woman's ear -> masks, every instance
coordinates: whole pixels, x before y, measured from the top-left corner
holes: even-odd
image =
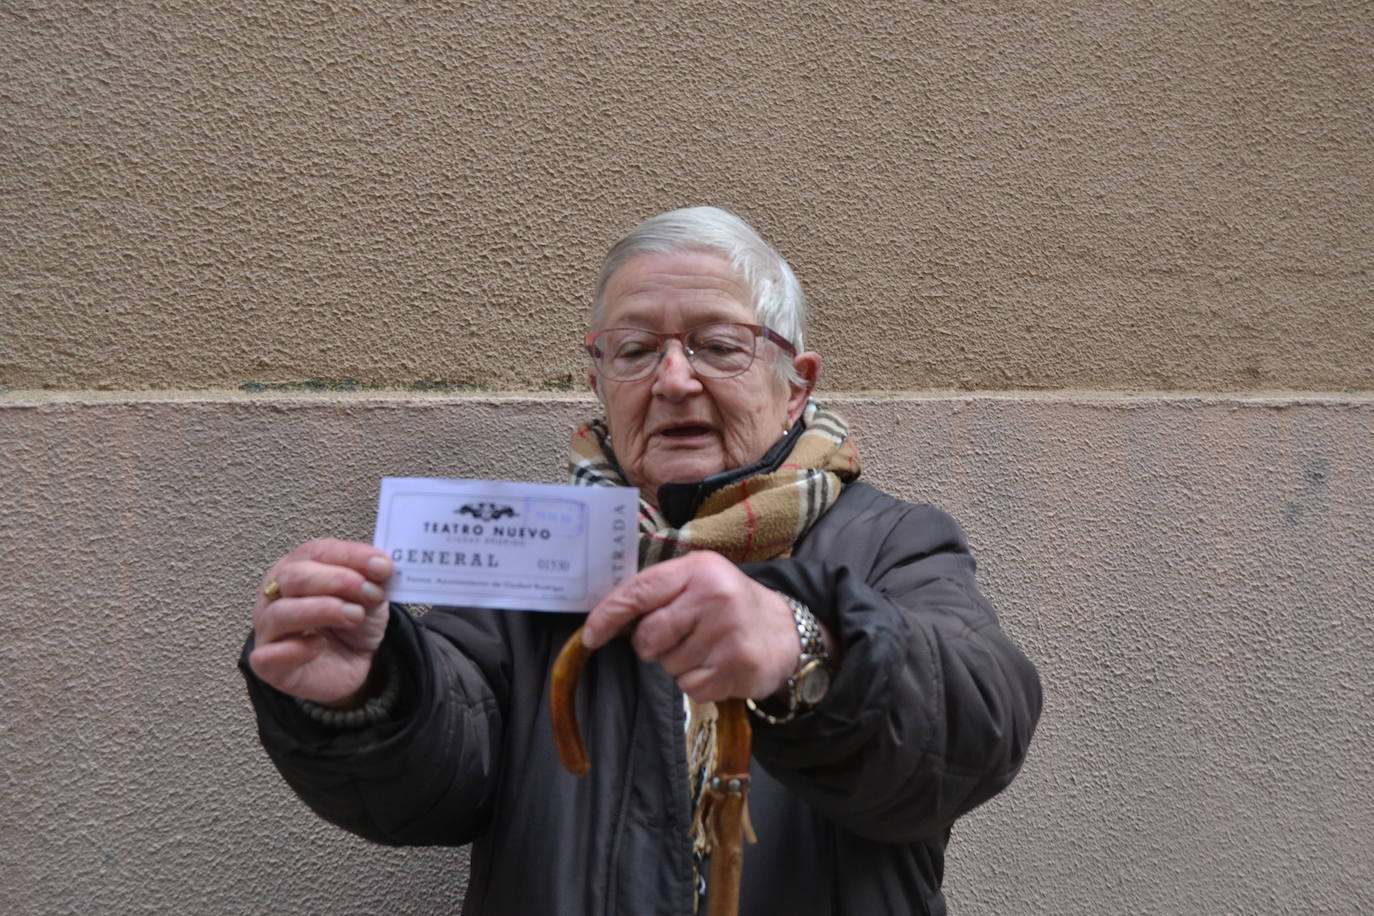
[[[805,351],[792,359],[793,370],[802,380],[802,384],[789,382],[790,392],[788,400],[788,414],[790,422],[795,423],[800,417],[811,394],[819,381],[822,363],[822,355],[813,351]]]
[[[598,400],[601,400],[601,394],[598,387],[598,378],[594,369],[589,367],[587,371],[587,382],[591,391],[597,396]]]

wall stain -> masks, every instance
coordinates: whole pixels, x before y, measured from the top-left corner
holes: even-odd
[[[1330,479],[1330,463],[1328,459],[1319,458],[1308,462],[1302,473],[1303,478],[1311,487],[1324,488]]]

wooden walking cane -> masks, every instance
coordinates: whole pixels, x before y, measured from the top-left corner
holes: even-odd
[[[717,764],[704,789],[704,814],[706,829],[712,845],[708,897],[708,916],[737,916],[742,872],[745,807],[748,790],[752,732],[745,703],[742,699],[730,699],[717,704]],[[550,692],[551,721],[557,753],[564,768],[576,776],[585,775],[590,766],[576,717],[575,698],[577,679],[591,651],[583,645],[580,627],[563,646],[553,665]]]

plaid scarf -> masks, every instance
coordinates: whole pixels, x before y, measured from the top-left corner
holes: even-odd
[[[641,498],[639,518],[641,568],[697,550],[714,550],[738,564],[789,556],[793,546],[836,500],[844,483],[859,477],[859,458],[843,419],[810,400],[803,414],[804,428],[784,462],[775,469],[726,484],[708,496],[690,521],[674,529],[659,510]],[[572,484],[592,486],[628,486],[611,454],[608,429],[600,418],[582,426],[573,434],[570,447],[570,475]]]
[[[843,484],[860,476],[859,453],[848,437],[846,421],[810,399],[803,414],[803,427],[785,461],[774,469],[727,483],[706,497],[691,520],[674,528],[659,510],[641,498],[639,506],[639,564],[641,568],[698,550],[714,550],[738,564],[790,556],[794,545],[839,497]],[[716,705],[689,702],[686,741],[691,793],[695,803],[692,833],[698,906],[704,898],[703,862],[710,853],[709,837],[703,821],[702,794],[705,778],[716,769]],[[629,486],[614,459],[607,425],[600,418],[580,427],[571,438],[570,473],[572,484],[591,486]],[[745,833],[751,843],[754,835],[745,811]]]

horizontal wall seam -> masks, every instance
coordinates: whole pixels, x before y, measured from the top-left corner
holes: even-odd
[[[190,405],[225,405],[279,410],[286,409],[332,408],[343,405],[381,409],[433,409],[448,406],[489,406],[545,405],[553,403],[596,405],[596,400],[589,394],[533,392],[503,392],[422,394],[394,392],[264,393],[225,391],[112,392],[98,391],[15,391],[0,393],[0,409],[98,408],[115,406]],[[1280,408],[1292,405],[1363,408],[1374,405],[1374,393],[1318,392],[1152,392],[1124,393],[1112,391],[1077,390],[1057,392],[953,391],[873,392],[818,392],[817,398],[837,407],[847,404],[899,403],[928,404],[962,404],[1018,402],[1116,408],[1173,406],[1190,408],[1223,406]]]

